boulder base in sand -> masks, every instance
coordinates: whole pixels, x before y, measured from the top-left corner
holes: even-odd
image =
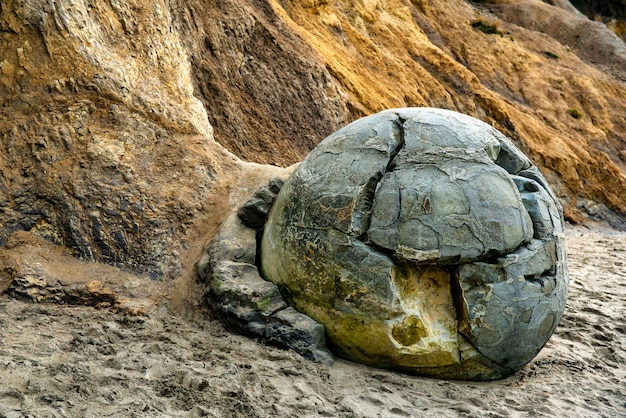
[[[261,269],[264,277],[278,285],[286,301],[325,326],[329,346],[341,357],[380,367],[391,368],[428,376],[458,379],[489,380],[509,375],[530,361],[548,340],[559,321],[565,305],[568,284],[561,207],[537,168],[502,134],[479,120],[451,111],[427,108],[392,109],[361,119],[332,134],[316,147],[284,184],[270,212],[261,244]]]

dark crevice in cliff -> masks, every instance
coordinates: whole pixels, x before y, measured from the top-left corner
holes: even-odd
[[[622,20],[626,20],[626,0],[571,0],[571,4],[591,19],[595,19],[600,16],[604,18]]]

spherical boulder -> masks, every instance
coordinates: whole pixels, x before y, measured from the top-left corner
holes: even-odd
[[[270,212],[260,246],[262,276],[276,284],[289,304],[324,325],[331,349],[340,357],[375,366],[400,370],[421,375],[451,379],[488,380],[508,376],[530,361],[548,340],[560,320],[566,301],[568,284],[562,211],[558,202],[540,172],[510,140],[486,123],[453,111],[428,108],[404,108],[384,111],[355,121],[322,141],[304,160],[283,186]]]

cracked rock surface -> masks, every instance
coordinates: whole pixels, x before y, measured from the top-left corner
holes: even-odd
[[[276,195],[283,183],[282,179],[272,178],[267,186],[261,187],[236,213],[232,213],[222,224],[217,234],[206,249],[198,265],[198,276],[207,286],[206,298],[207,302],[225,324],[237,332],[256,338],[266,343],[284,348],[290,348],[309,359],[331,365],[335,359],[326,346],[323,326],[304,314],[287,305],[283,299],[276,285],[262,278],[257,267],[257,239]]]
[[[332,134],[313,150],[282,187],[269,214],[261,244],[261,271],[264,277],[277,285],[286,301],[324,326],[328,345],[340,357],[380,367],[397,369],[428,376],[457,379],[490,380],[510,375],[531,360],[546,343],[560,320],[566,302],[568,282],[561,207],[538,169],[504,135],[477,119],[447,110],[427,108],[391,109],[359,120]]]

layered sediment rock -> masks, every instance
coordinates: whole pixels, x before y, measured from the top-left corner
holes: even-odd
[[[240,162],[229,150],[244,160],[287,166],[301,159],[323,138],[356,118],[388,108],[419,105],[448,108],[481,118],[507,134],[541,167],[563,203],[568,220],[582,221],[586,212],[620,227],[626,183],[624,175],[626,90],[618,61],[597,61],[602,49],[589,50],[547,30],[540,32],[511,15],[518,7],[540,11],[544,15],[568,13],[562,8],[532,1],[479,5],[459,0],[344,2],[323,2],[230,0],[216,3],[177,0],[150,2],[139,0],[126,2],[6,0],[0,10],[0,246],[15,231],[26,230],[69,248],[77,257],[119,265],[158,278],[190,274],[203,245],[232,208],[256,188],[251,173],[259,167]],[[477,19],[496,24],[501,34],[485,34],[471,24]]]
[[[206,286],[205,298],[207,303],[223,322],[235,331],[261,340],[267,343],[294,350],[309,359],[330,364],[335,360],[326,347],[325,331],[324,326],[288,305],[283,298],[277,286],[261,277],[258,267],[260,248],[258,244],[270,209],[285,179],[271,178],[267,186],[263,186],[246,202],[240,207],[237,214],[231,214],[220,227],[219,231],[207,247],[198,264],[198,276]]]
[[[123,266],[155,278],[177,275],[183,271],[184,243],[180,241],[195,220],[207,210],[211,194],[218,193],[216,183],[223,167],[234,166],[236,159],[212,140],[212,130],[200,101],[194,96],[189,58],[173,25],[172,14],[167,3],[49,2],[29,1],[25,2],[3,2],[0,15],[2,68],[1,75],[0,136],[2,144],[0,163],[0,245],[4,244],[13,231],[25,230],[72,249],[76,257]]]

